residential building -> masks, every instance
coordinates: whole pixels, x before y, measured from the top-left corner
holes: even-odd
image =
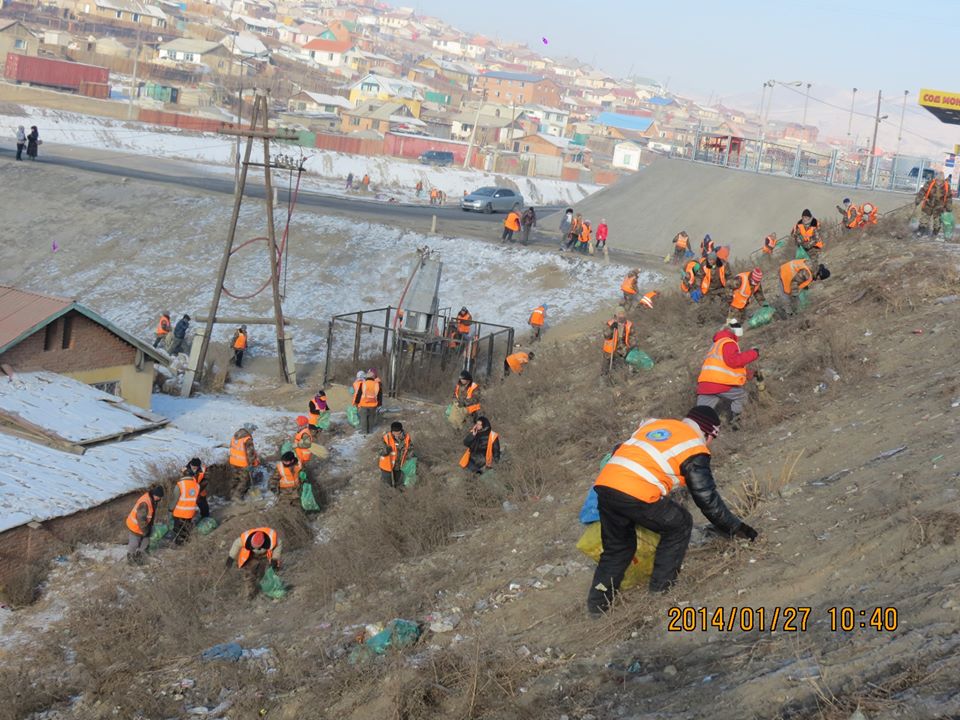
[[[615,143],[613,154],[612,167],[621,169],[625,169],[635,171],[639,170],[642,149],[639,144],[629,141]]]
[[[415,131],[424,129],[427,125],[415,117],[407,106],[398,102],[366,101],[356,108],[341,111],[341,132],[348,133],[367,131],[373,131],[383,134],[392,130]]]
[[[361,78],[350,86],[349,99],[352,104],[356,106],[371,100],[404,104],[409,109],[414,117],[419,117],[421,107],[424,97],[421,87],[408,80],[383,76],[370,73]]]
[[[159,45],[157,49],[158,61],[178,62],[203,65],[220,74],[240,75],[242,71],[242,64],[231,58],[230,52],[222,43],[184,38],[179,38],[172,41]]]
[[[601,131],[597,134],[623,139],[627,138],[634,139],[639,137],[652,138],[659,138],[659,131],[655,124],[653,118],[609,112],[601,112],[589,124]]]
[[[20,21],[13,19],[0,19],[0,62],[5,62],[7,53],[12,52],[16,54],[34,56],[38,55],[39,41]]]
[[[450,137],[455,140],[468,141],[473,134],[476,146],[495,145],[501,143],[508,135],[508,130],[516,121],[508,115],[498,116],[481,114],[478,116],[475,110],[462,112],[450,116],[451,124]],[[477,130],[474,136],[474,126]]]
[[[304,46],[304,51],[308,58],[320,66],[336,71],[348,68],[346,57],[347,53],[353,49],[354,44],[352,39],[340,40],[330,40],[322,38],[318,38],[308,42]]]
[[[456,56],[462,56],[465,54],[464,45],[460,38],[455,36],[445,35],[431,40],[432,47],[445,54]]]
[[[108,20],[112,20],[158,28],[165,28],[167,24],[167,16],[159,7],[135,0],[77,0],[76,7],[78,12]]]
[[[147,343],[124,331],[95,312],[70,299],[40,294],[0,285],[0,364],[12,368],[13,372],[44,370],[62,374],[93,386],[141,407],[149,408],[154,376],[154,363],[166,364],[166,358]]]
[[[469,58],[476,60],[484,58],[492,44],[490,40],[481,36],[476,36],[462,45],[464,55]]]
[[[570,114],[567,110],[530,104],[523,106],[522,111],[525,116],[535,121],[539,126],[538,133],[564,138]]]
[[[563,138],[558,138],[553,136],[540,134],[532,134],[515,139],[512,143],[514,152],[525,153],[555,157],[563,157],[570,143],[569,139]]]
[[[345,98],[341,96],[302,91],[289,99],[287,106],[289,112],[324,113],[340,115],[341,111],[353,109],[353,105]]]
[[[559,84],[551,80],[535,74],[495,71],[480,74],[475,80],[475,91],[483,92],[487,101],[504,105],[516,105],[535,104],[558,108],[561,100]]]

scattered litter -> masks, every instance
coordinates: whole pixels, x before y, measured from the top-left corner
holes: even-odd
[[[851,469],[843,469],[832,474],[810,482],[809,484],[813,486],[821,486],[830,484],[850,473],[854,471]]]
[[[822,382],[815,386],[813,390],[814,394],[820,394],[824,392],[828,389],[828,384]]]
[[[195,681],[190,678],[185,678],[178,682],[177,686],[182,689],[189,689],[195,687]]]
[[[942,455],[938,455],[931,460],[932,463],[936,463],[944,458],[944,455],[940,454]]]
[[[912,334],[918,335],[922,335],[924,331],[923,330],[918,328],[919,329],[916,329],[912,330]]]
[[[870,463],[871,462],[883,459],[887,459],[901,453],[906,450],[908,446],[905,445],[885,451],[881,453],[877,456],[871,459]]]
[[[502,503],[502,507],[505,512],[512,512],[518,510],[517,506],[513,503],[509,501],[505,501]]]
[[[235,662],[239,660],[243,653],[243,649],[237,642],[229,642],[216,645],[203,652],[200,658],[206,661],[221,660],[225,660]]]
[[[641,672],[642,667],[640,661],[636,660],[627,668],[627,672],[632,673],[637,673]]]
[[[938,298],[934,302],[934,304],[948,304],[953,303],[960,299],[960,295],[949,295]]]
[[[870,337],[873,333],[870,330],[866,330],[864,333],[865,338],[866,337]]]
[[[828,367],[825,371],[825,376],[830,380],[834,382],[838,382],[842,377],[833,369]]]
[[[431,631],[435,633],[443,633],[450,632],[459,625],[461,619],[460,615],[451,613],[452,614],[442,615],[431,613],[426,616],[425,620],[429,625]]]
[[[663,674],[668,677],[674,676],[678,674],[677,668],[674,665],[670,664],[663,668]]]
[[[368,659],[374,655],[382,655],[391,647],[399,648],[414,644],[420,637],[422,630],[418,623],[402,619],[394,619],[380,632],[367,639],[364,644],[354,649],[350,654],[349,661],[352,663],[361,662]]]

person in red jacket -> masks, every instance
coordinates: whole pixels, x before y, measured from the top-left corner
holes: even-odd
[[[601,219],[600,223],[597,228],[595,236],[596,242],[596,249],[599,250],[604,249],[608,238],[608,226],[605,219]]]
[[[739,421],[747,396],[744,385],[755,373],[746,366],[760,359],[758,348],[740,351],[739,340],[743,333],[742,324],[736,320],[732,320],[713,336],[713,344],[704,361],[697,382],[697,404],[714,408],[718,405],[721,399],[729,401],[732,417],[731,429],[739,431]]]

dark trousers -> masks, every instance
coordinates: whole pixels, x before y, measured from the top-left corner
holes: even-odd
[[[377,417],[377,406],[372,407],[359,407],[358,411],[361,424],[360,429],[363,434],[367,434],[371,433],[376,423]]]
[[[385,471],[381,469],[381,479],[384,484],[394,489],[404,489],[403,474],[400,468],[398,468],[391,472]]]
[[[180,545],[187,541],[189,538],[193,525],[192,519],[185,519],[177,517],[173,517],[173,524],[174,542],[176,545]]]
[[[234,349],[234,360],[235,364],[238,368],[242,368],[242,362],[244,354],[244,349]]]
[[[197,505],[201,519],[206,518],[210,516],[210,512],[208,498],[206,495],[199,495],[197,501]]]
[[[636,527],[641,526],[660,534],[649,587],[652,592],[666,591],[676,580],[688,546],[692,529],[692,517],[686,509],[665,497],[654,503],[646,503],[611,488],[598,486],[597,491],[603,549],[588,596],[588,609],[593,612],[608,610],[637,549]]]
[[[525,245],[529,243],[530,236],[532,228],[532,226],[524,226],[521,230],[521,243]]]
[[[505,227],[503,231],[502,237],[502,241],[508,241],[513,242],[513,236],[514,230]]]
[[[157,334],[155,337],[155,340],[152,347],[157,348],[160,344],[162,342],[164,342],[166,335]]]
[[[579,241],[579,234],[570,233],[568,237],[567,241],[565,245],[565,249],[569,250],[575,246]]]
[[[16,160],[22,161],[22,154],[26,144],[21,143],[17,143]]]

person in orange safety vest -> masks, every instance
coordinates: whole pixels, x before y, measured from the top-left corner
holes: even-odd
[[[637,346],[637,340],[632,321],[627,320],[625,309],[620,308],[612,319],[606,322],[603,333],[603,359],[601,369],[602,376],[608,374],[615,364],[622,363],[629,351]]]
[[[632,309],[638,293],[638,281],[639,269],[631,269],[621,284],[620,289],[622,293],[622,305],[627,312]]]
[[[844,198],[841,205],[835,207],[842,217],[841,223],[841,227],[846,231],[854,229],[859,226],[860,216],[858,205],[852,203],[850,198]]]
[[[254,468],[260,465],[259,457],[255,449],[250,426],[244,426],[235,432],[230,443],[229,464],[231,468],[231,499],[238,499],[245,496],[253,481],[252,473]]]
[[[156,348],[164,341],[166,336],[171,332],[171,320],[169,312],[163,312],[159,320],[155,332],[155,340],[152,347]]]
[[[739,341],[743,334],[743,328],[740,322],[734,319],[729,321],[728,325],[713,335],[713,343],[704,361],[697,379],[697,404],[716,408],[721,400],[728,400],[733,418],[732,429],[736,431],[740,429],[739,419],[747,399],[746,382],[755,373],[747,366],[759,360],[759,350],[755,348],[741,352]]]
[[[542,304],[532,311],[528,322],[532,329],[534,341],[539,341],[544,330],[547,308],[547,304]]]
[[[506,356],[504,363],[504,376],[512,374],[521,375],[525,367],[536,355],[532,352],[528,353],[524,352],[516,352]]]
[[[156,484],[140,496],[126,518],[126,526],[128,530],[127,557],[128,562],[138,565],[142,563],[148,548],[158,505],[166,493],[162,487]]]
[[[465,411],[465,414],[470,420],[475,421],[481,410],[481,392],[478,384],[474,382],[471,372],[465,370],[461,372],[456,383],[454,393],[454,403]]]
[[[253,599],[259,591],[259,585],[267,569],[273,567],[277,571],[281,566],[282,545],[277,531],[270,527],[264,526],[250,529],[240,534],[231,546],[225,564],[228,569],[235,565],[244,572],[244,581],[248,599]]]
[[[297,429],[293,441],[294,451],[301,465],[304,467],[315,457],[311,450],[314,440],[308,416],[301,416],[296,417]]]
[[[778,240],[776,232],[770,232],[764,239],[761,251],[766,255],[772,255],[778,246]]]
[[[812,282],[817,277],[806,260],[800,259],[795,259],[782,264],[780,270],[781,287],[783,294],[787,297],[789,314],[796,314],[800,308],[799,296],[801,291],[805,290]]]
[[[686,231],[681,231],[672,239],[673,249],[672,262],[675,264],[680,264],[689,249],[690,239]]]
[[[231,346],[234,354],[233,361],[238,368],[242,368],[243,357],[248,344],[247,330],[245,325],[241,325],[235,332],[231,342]]]
[[[188,539],[193,526],[193,521],[198,511],[198,501],[200,493],[200,488],[196,478],[187,474],[176,483],[170,505],[173,524],[174,543],[178,545],[182,544]]]
[[[681,419],[648,419],[641,424],[631,437],[617,447],[594,482],[601,526],[602,552],[588,592],[587,609],[594,618],[612,610],[620,585],[637,549],[637,527],[643,527],[659,534],[649,585],[650,592],[664,593],[675,584],[689,544],[693,526],[692,515],[669,495],[680,487],[686,487],[700,512],[725,536],[755,540],[759,533],[729,510],[718,492],[712,471],[710,446],[720,431],[720,419],[713,407],[695,406]]]
[[[403,465],[412,455],[412,441],[410,435],[405,431],[401,422],[393,421],[390,427],[390,431],[383,436],[379,456],[379,468],[381,472],[381,479],[385,485],[394,489],[401,489],[405,486],[402,470]]]
[[[763,270],[755,266],[752,270],[740,273],[731,280],[729,287],[731,292],[730,305],[728,312],[728,318],[742,321],[747,306],[752,298],[760,305],[765,305],[766,301],[762,287]]]
[[[521,226],[521,218],[519,213],[515,210],[511,210],[507,215],[503,223],[503,231],[501,239],[501,242],[513,242],[513,234],[519,231]]]
[[[195,478],[200,488],[197,504],[200,517],[202,519],[210,516],[210,512],[208,498],[208,481],[206,477],[206,468],[199,458],[193,457],[180,472],[181,476],[191,476]]]
[[[498,433],[494,432],[488,419],[479,415],[462,443],[466,449],[462,455],[459,463],[460,467],[472,473],[480,474],[493,468],[494,463],[499,462],[501,455],[501,450]]]
[[[292,451],[284,452],[269,479],[268,488],[273,492],[279,495],[289,495],[294,504],[298,504],[300,499],[300,485],[306,478],[296,453]]]
[[[865,227],[877,225],[878,221],[878,209],[873,203],[863,203],[858,209],[858,219],[857,217],[858,227]]]
[[[953,195],[949,181],[945,179],[943,173],[938,173],[922,186],[916,196],[915,203],[919,210],[919,225],[916,234],[921,236],[930,231],[934,238],[940,233],[942,222],[941,217],[943,212],[950,212],[952,208],[952,199]]]
[[[804,209],[800,219],[794,226],[791,236],[798,248],[802,248],[810,258],[810,267],[816,269],[819,264],[820,254],[824,246],[820,232],[819,221],[813,217],[810,209]]]
[[[368,371],[354,397],[354,404],[358,409],[360,421],[360,429],[363,434],[369,434],[376,423],[377,414],[382,404],[382,385],[375,372]]]

